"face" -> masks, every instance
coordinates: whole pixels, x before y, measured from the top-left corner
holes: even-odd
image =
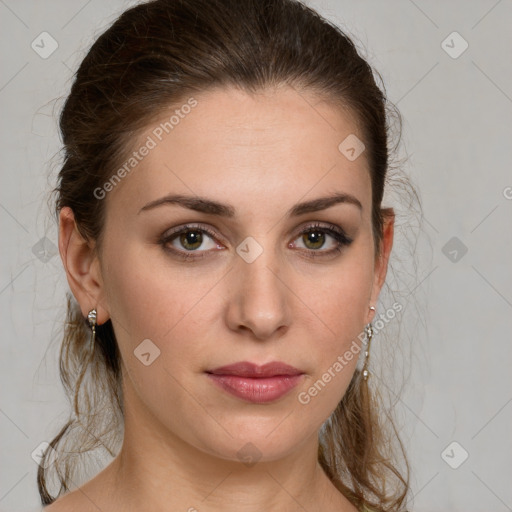
[[[112,320],[122,357],[126,410],[144,424],[167,439],[225,459],[239,460],[238,451],[251,442],[263,460],[273,460],[291,453],[313,438],[344,395],[354,371],[359,353],[354,344],[372,316],[369,306],[376,303],[387,261],[375,260],[371,218],[371,185],[365,152],[351,161],[337,147],[350,134],[363,138],[351,117],[311,94],[284,87],[254,95],[231,89],[218,89],[193,96],[197,103],[192,109],[184,108],[168,132],[157,128],[173,114],[176,106],[141,133],[132,150],[153,146],[106,196],[106,218],[104,240],[100,253],[101,287],[97,298],[106,317]],[[215,369],[245,361],[261,366],[275,361],[291,366],[293,370],[269,366],[266,377],[243,374],[248,365],[231,371]],[[324,204],[297,205],[336,195],[346,199]],[[177,194],[189,202],[176,202]]]

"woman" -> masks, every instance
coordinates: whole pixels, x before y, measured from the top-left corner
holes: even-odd
[[[370,356],[372,326],[393,243],[394,210],[381,207],[388,166],[388,114],[386,97],[376,84],[370,67],[359,55],[348,37],[305,5],[292,0],[157,0],[128,9],[94,44],[80,66],[60,119],[65,155],[56,190],[59,221],[59,248],[71,291],[61,357],[62,379],[73,401],[73,414],[46,451],[37,476],[41,498],[48,512],[97,510],[306,511],[403,510],[409,486],[386,442],[373,389]],[[115,460],[80,487],[75,475],[76,453],[105,447]],[[56,493],[49,489],[57,477]]]

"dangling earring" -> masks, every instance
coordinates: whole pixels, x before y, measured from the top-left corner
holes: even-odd
[[[365,355],[364,363],[363,368],[362,374],[365,381],[367,381],[370,374],[368,367],[369,360],[370,356],[370,346],[373,335],[373,328],[371,322],[365,326],[365,330],[367,338],[367,343],[364,355]],[[375,311],[375,307],[370,306],[370,310]]]
[[[92,309],[88,314],[87,319],[92,332],[92,336],[90,344],[90,353],[92,354],[94,350],[96,333],[97,312],[96,309]]]

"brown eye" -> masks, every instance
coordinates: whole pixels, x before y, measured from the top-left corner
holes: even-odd
[[[311,225],[301,232],[299,238],[303,246],[297,248],[307,250],[309,256],[313,257],[331,256],[340,252],[345,246],[349,246],[353,240],[345,235],[344,231],[335,225],[331,224],[324,226],[320,224]],[[330,238],[332,241],[328,242]],[[319,250],[323,248],[325,250]]]
[[[312,249],[320,249],[324,245],[325,241],[325,234],[320,231],[310,231],[303,234],[302,237],[303,241],[307,248]]]
[[[183,247],[189,250],[194,250],[200,247],[203,241],[202,233],[198,230],[190,230],[183,232],[179,235],[179,240],[182,246]]]
[[[164,234],[159,241],[160,245],[167,251],[179,256],[190,259],[195,258],[203,258],[213,249],[219,249],[224,248],[216,242],[216,235],[211,231],[204,227],[193,226],[187,225]]]

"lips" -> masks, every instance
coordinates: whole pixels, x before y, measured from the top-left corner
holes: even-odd
[[[279,362],[272,362],[261,366],[248,362],[241,362],[217,368],[207,372],[216,375],[234,375],[242,377],[259,378],[281,376],[291,376],[303,374],[303,372],[289,365]]]
[[[299,383],[304,374],[301,370],[281,362],[272,362],[261,366],[248,362],[241,362],[221,367],[206,372],[208,377],[218,386],[230,394],[245,401],[262,404],[275,401],[285,395]]]

